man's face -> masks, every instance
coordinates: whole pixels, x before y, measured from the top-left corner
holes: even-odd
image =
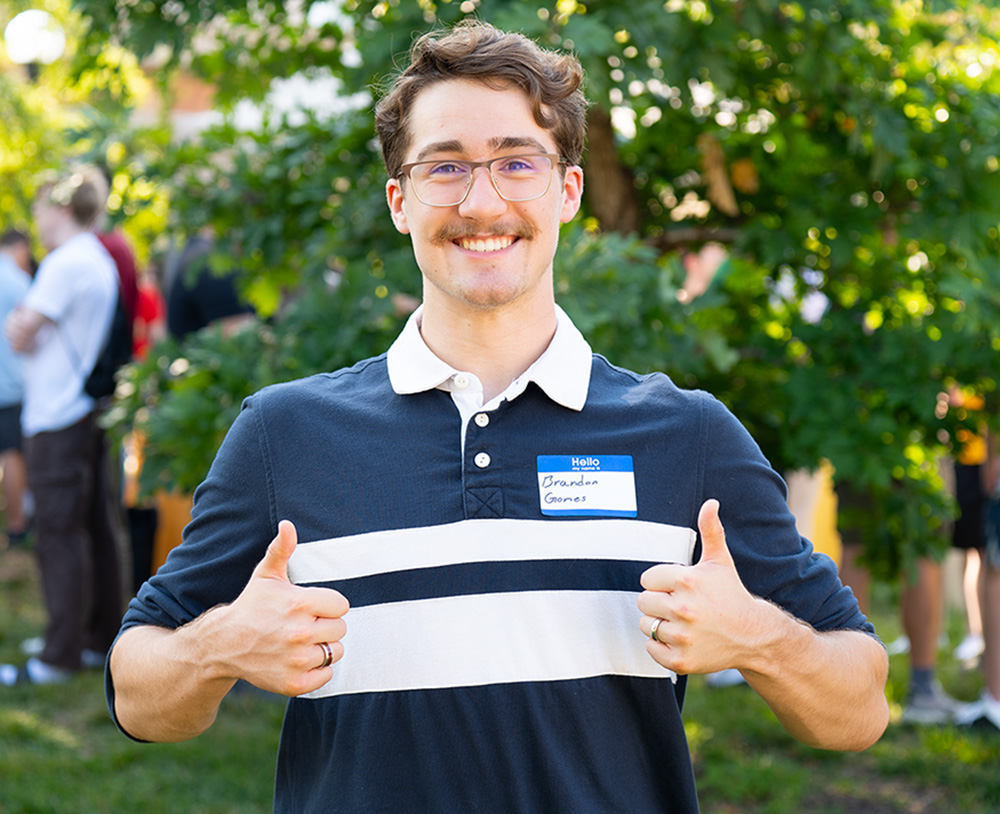
[[[494,309],[522,301],[524,297],[552,299],[552,262],[557,245],[559,224],[570,220],[579,209],[583,175],[579,167],[567,167],[564,176],[556,166],[548,192],[539,199],[516,203],[503,200],[493,186],[486,168],[475,169],[467,199],[455,206],[433,207],[419,202],[406,180],[391,179],[387,185],[388,202],[397,230],[411,236],[414,253],[424,278],[424,302],[430,308],[439,303],[450,308]],[[550,133],[535,123],[526,94],[515,88],[497,90],[468,80],[448,80],[423,89],[415,100],[407,122],[411,144],[403,163],[442,159],[482,161],[505,155],[558,152]]]
[[[59,246],[58,236],[62,222],[67,215],[63,209],[42,199],[36,201],[31,208],[39,238],[45,248],[51,250]]]

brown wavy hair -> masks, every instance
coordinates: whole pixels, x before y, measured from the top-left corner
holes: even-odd
[[[543,49],[524,35],[502,31],[485,22],[465,20],[448,30],[431,32],[418,38],[410,49],[408,66],[394,78],[375,109],[375,126],[389,177],[397,177],[410,143],[407,117],[416,97],[424,89],[438,82],[456,79],[476,81],[496,90],[513,86],[525,92],[529,98],[535,122],[551,133],[561,156],[570,164],[579,164],[584,146],[586,127],[585,120],[587,103],[582,91],[583,71],[577,59],[571,55]]]

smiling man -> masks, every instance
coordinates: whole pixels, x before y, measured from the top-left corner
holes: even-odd
[[[423,281],[423,302],[387,353],[344,370],[267,389],[248,399],[198,494],[184,543],[132,602],[108,666],[108,702],[124,732],[147,741],[193,738],[212,724],[222,698],[238,678],[290,697],[279,754],[276,811],[695,812],[698,806],[681,716],[686,675],[737,667],[793,735],[818,748],[864,749],[879,737],[887,722],[885,652],[828,558],[815,556],[787,511],[783,485],[737,420],[710,395],[679,390],[664,375],[637,376],[598,357],[554,301],[552,267],[561,224],[573,219],[581,203],[585,104],[577,60],[542,50],[525,38],[477,22],[421,38],[375,115],[388,174],[387,201],[395,226],[410,237]]]

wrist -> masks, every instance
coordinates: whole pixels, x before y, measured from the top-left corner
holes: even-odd
[[[178,630],[187,641],[186,651],[190,654],[189,665],[200,677],[202,681],[217,683],[234,682],[239,678],[231,652],[228,616],[229,605],[217,605]]]
[[[795,662],[792,656],[806,646],[807,640],[811,637],[812,629],[806,624],[771,601],[756,596],[757,610],[751,642],[747,650],[746,663],[741,669],[776,679],[791,664]]]

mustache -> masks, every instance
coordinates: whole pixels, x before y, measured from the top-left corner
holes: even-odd
[[[532,239],[537,235],[538,229],[528,221],[522,220],[478,225],[473,222],[457,222],[446,224],[436,231],[432,237],[433,241],[439,243],[449,242],[464,238],[513,236],[517,238]]]

